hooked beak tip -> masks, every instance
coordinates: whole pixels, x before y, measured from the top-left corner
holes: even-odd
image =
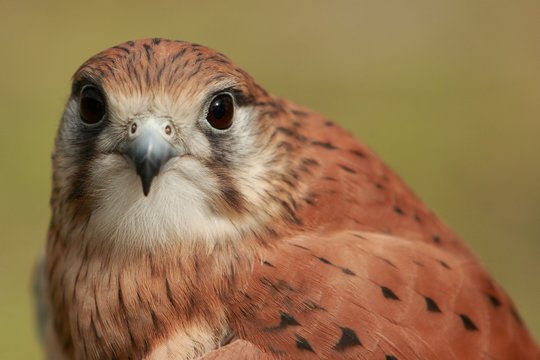
[[[143,183],[143,193],[145,197],[147,197],[149,193],[150,189],[150,184],[147,184]]]
[[[148,196],[154,177],[158,175],[160,171],[160,166],[154,167],[147,163],[143,163],[137,169],[137,173],[141,180],[144,197]]]

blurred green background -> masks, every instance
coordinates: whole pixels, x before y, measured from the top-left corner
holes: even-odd
[[[234,1],[165,2],[65,1],[1,1],[0,6],[0,165],[0,359],[39,359],[39,348],[34,332],[29,280],[33,263],[44,242],[49,215],[50,159],[54,135],[70,86],[70,76],[83,61],[100,50],[129,39],[157,36],[198,42],[225,52],[271,92],[293,99],[333,118],[358,135],[381,155],[443,219],[462,235],[512,296],[537,340],[540,336],[540,4],[537,0],[447,1],[274,1],[270,2]]]

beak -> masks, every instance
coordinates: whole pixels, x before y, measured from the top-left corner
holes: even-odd
[[[128,127],[130,142],[123,148],[122,153],[133,162],[138,176],[141,177],[143,192],[146,197],[149,193],[153,179],[159,174],[166,162],[173,157],[178,156],[178,152],[171,144],[174,134],[174,128],[169,120],[161,118],[145,118],[133,120]]]

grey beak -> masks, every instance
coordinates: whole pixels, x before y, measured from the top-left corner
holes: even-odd
[[[129,128],[129,136],[131,140],[124,149],[123,153],[132,161],[135,167],[137,175],[141,178],[143,192],[146,197],[149,193],[153,179],[158,175],[167,161],[179,154],[170,143],[173,135],[174,128],[168,120],[158,118],[134,119]]]

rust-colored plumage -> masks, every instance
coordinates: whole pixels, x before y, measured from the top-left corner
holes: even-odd
[[[43,269],[44,283],[43,300],[48,310],[44,326],[48,358],[54,359],[403,359],[540,359],[540,353],[508,296],[494,281],[458,237],[439,220],[373,152],[333,122],[291,102],[270,95],[222,54],[195,44],[157,39],[123,43],[91,58],[75,73],[73,88],[57,137],[53,165],[52,217]],[[231,124],[217,128],[208,120],[211,112],[213,117],[231,116]]]

